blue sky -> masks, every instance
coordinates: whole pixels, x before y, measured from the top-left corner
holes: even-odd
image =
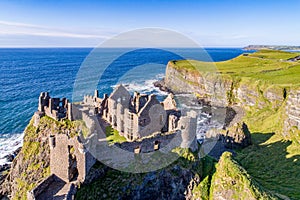
[[[251,1],[236,0],[182,1],[151,0],[145,1],[131,0],[114,1],[88,0],[84,1],[74,0],[45,1],[23,0],[1,0],[0,5],[0,47],[94,47],[105,40],[119,33],[139,28],[152,27],[164,28],[177,31],[191,38],[202,46],[213,47],[241,47],[251,44],[300,45],[300,26],[299,22],[300,14],[300,1],[255,0]]]

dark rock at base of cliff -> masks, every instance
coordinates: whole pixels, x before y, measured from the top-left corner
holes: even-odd
[[[156,81],[152,84],[156,87],[157,87],[162,91],[163,91],[171,93],[173,92],[168,88],[167,88],[165,84],[165,80],[163,77],[163,79]]]
[[[229,107],[227,107],[226,110],[226,116],[224,122],[224,127],[228,127],[231,122],[232,122],[235,117],[237,113],[236,112],[233,108]]]
[[[243,148],[248,146],[252,144],[250,130],[249,132],[248,126],[243,122],[239,122],[241,123],[236,123],[236,124],[228,128],[220,133],[220,138],[224,144],[226,148],[232,148],[230,149],[237,148]]]
[[[7,162],[12,162],[16,156],[17,156],[21,149],[21,147],[20,147],[17,149],[12,153],[5,156],[3,157],[6,158]]]
[[[197,98],[198,102],[198,103],[200,106],[204,106],[211,107],[211,103],[205,99],[203,98]]]
[[[5,165],[0,165],[0,184],[2,188],[2,183],[3,183],[8,174],[7,172],[10,170],[11,166],[10,164],[3,164]],[[5,200],[10,198],[6,198],[8,197],[0,192],[0,200]]]
[[[9,170],[11,166],[10,164],[3,164],[5,165],[0,165],[0,171],[1,175],[0,173],[0,178],[1,180],[1,176],[2,172]]]
[[[6,177],[7,175],[7,173],[10,169],[11,168],[11,164],[6,164],[8,163],[1,165],[0,166],[0,184],[2,184],[2,183]],[[7,162],[13,162],[13,161],[20,151],[21,149],[21,147],[20,147],[17,149],[12,153],[5,156],[3,157],[6,158]],[[1,197],[0,200],[2,197],[0,196]]]

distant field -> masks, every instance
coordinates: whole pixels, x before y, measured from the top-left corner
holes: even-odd
[[[299,53],[294,53],[281,51],[271,50],[262,50],[257,52],[249,54],[244,54],[230,60],[219,62],[210,63],[193,60],[188,60],[172,61],[173,66],[179,70],[208,72],[212,72],[213,71],[218,72],[224,75],[228,75],[234,78],[238,77],[240,78],[245,77],[262,80],[274,84],[284,85],[287,84],[299,84],[300,70],[300,61],[295,62],[287,61],[289,58],[293,58],[299,55]]]

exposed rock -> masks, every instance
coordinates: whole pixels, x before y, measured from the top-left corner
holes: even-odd
[[[109,168],[105,166],[101,168],[92,167],[89,172],[85,179],[84,184],[89,184],[98,179],[104,176],[108,169]],[[97,163],[97,161],[95,165],[99,165],[101,163]]]
[[[224,107],[228,105],[227,95],[227,91],[231,88],[232,80],[228,79],[224,79],[217,73],[205,73],[201,74],[197,71],[189,72],[185,70],[179,70],[175,67],[173,62],[169,62],[166,71],[165,86],[175,93],[193,93],[201,96],[201,99],[205,99],[205,101],[209,101],[212,105],[217,106],[222,106]]]
[[[177,70],[173,67],[171,62],[169,62],[167,66],[166,72],[166,76],[164,82],[165,86],[167,87],[175,93],[192,93],[197,90],[198,86],[199,75],[197,74],[194,75],[186,73],[183,73]],[[193,84],[188,84],[190,83],[195,83]],[[188,80],[189,82],[186,81]]]
[[[4,157],[5,158],[7,159],[7,162],[12,162],[19,152],[20,152],[21,148],[20,146],[19,148],[14,151],[13,153],[9,154]]]
[[[284,122],[284,132],[285,136],[290,138],[293,137],[297,140],[300,141],[300,138],[297,137],[297,134],[293,134],[293,136],[290,135],[290,130],[295,129],[300,130],[300,91],[298,90],[292,90],[289,95],[288,98],[286,105],[285,112],[286,118]]]
[[[297,57],[287,59],[287,61],[289,61],[296,62],[300,60],[300,56],[295,56]]]
[[[254,79],[232,80],[220,76],[207,73],[200,74],[197,70],[188,70],[188,68],[176,66],[176,61],[168,63],[166,72],[165,85],[175,93],[193,93],[200,99],[199,103],[203,105],[207,105],[224,107],[231,106],[239,106],[243,111],[237,113],[237,117],[233,117],[234,113],[232,112],[227,112],[227,116],[225,122],[225,127],[230,126],[240,121],[245,112],[253,112],[261,110],[261,109],[274,110],[274,112],[281,112],[280,107],[285,105],[285,113],[281,116],[283,123],[283,131],[285,139],[295,139],[300,141],[300,92],[299,88],[284,88],[283,86],[273,85],[268,85],[263,82],[252,80]]]
[[[156,87],[157,87],[162,91],[164,91],[170,93],[171,91],[165,84],[165,80],[163,77],[163,79],[156,81],[152,84]]]
[[[230,127],[225,130],[220,132],[221,135],[220,136],[226,148],[243,148],[248,146],[252,144],[251,140],[251,136],[250,131],[249,131],[247,126],[244,122],[240,122],[231,127]]]

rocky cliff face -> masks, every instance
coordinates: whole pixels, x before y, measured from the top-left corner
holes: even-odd
[[[226,148],[241,148],[246,147],[252,144],[251,139],[251,135],[249,130],[248,129],[247,125],[243,122],[238,122],[240,123],[237,123],[225,130],[220,133],[221,138]]]
[[[41,127],[41,129],[38,129],[33,126],[33,121],[32,119],[24,132],[24,137],[23,146],[21,150],[17,156],[13,161],[10,171],[1,187],[0,192],[3,195],[7,195],[12,197],[15,199],[25,198],[24,197],[27,191],[31,189],[40,181],[50,173],[49,164],[50,160],[49,155],[49,148],[46,136],[48,131],[46,126]]]
[[[269,84],[262,81],[246,78],[237,78],[233,79],[223,75],[218,74],[216,75],[205,73],[200,74],[194,70],[190,71],[182,69],[175,65],[174,61],[168,63],[166,71],[165,86],[175,93],[194,93],[200,98],[205,100],[211,103],[211,105],[222,106],[229,106],[236,105],[241,107],[249,113],[259,113],[258,110],[266,110],[271,114],[278,113],[282,114],[279,121],[277,122],[277,126],[281,126],[280,132],[283,132],[286,137],[290,138],[295,137],[300,138],[299,129],[300,131],[300,93],[298,89]],[[265,116],[267,119],[269,116]]]
[[[225,79],[218,74],[208,73],[200,73],[196,71],[191,72],[186,70],[179,70],[175,68],[173,62],[169,62],[166,69],[166,74],[165,83],[166,87],[170,89],[175,93],[194,93],[200,97],[202,97],[213,104],[213,105],[224,106],[228,105],[227,94],[228,90],[230,90],[233,82],[229,79]]]
[[[300,141],[300,96],[300,91],[298,90],[292,90],[289,95],[288,98],[285,109],[286,119],[284,123],[284,133],[286,136],[297,140]]]

